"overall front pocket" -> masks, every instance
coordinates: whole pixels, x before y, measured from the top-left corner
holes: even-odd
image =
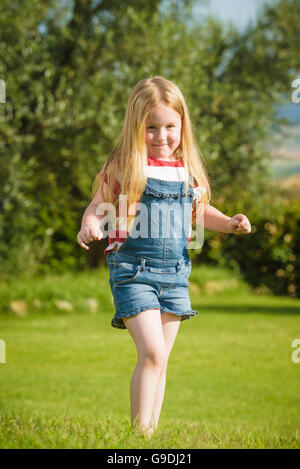
[[[111,278],[114,286],[116,286],[130,282],[138,277],[141,271],[141,266],[139,265],[122,262],[118,262],[120,263],[112,263],[111,266],[112,267],[111,274]]]
[[[183,278],[183,279],[189,283],[188,280],[190,276],[192,264],[191,265],[191,261],[187,262],[189,263],[184,264],[181,268],[178,273],[179,276]]]

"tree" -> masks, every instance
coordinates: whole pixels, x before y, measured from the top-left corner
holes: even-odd
[[[114,146],[120,131],[130,90],[139,80],[148,76],[161,75],[174,81],[181,89],[186,99],[194,125],[197,139],[212,178],[213,204],[227,213],[265,209],[274,193],[267,181],[269,156],[263,144],[271,128],[277,125],[273,104],[286,89],[297,66],[299,55],[295,38],[299,36],[299,6],[295,0],[282,0],[275,6],[267,6],[259,23],[242,34],[231,27],[226,30],[215,20],[191,22],[193,11],[189,2],[171,2],[172,8],[163,8],[164,2],[150,2],[117,0],[87,1],[10,2],[3,0],[0,7],[0,44],[6,48],[0,59],[0,76],[7,84],[7,101],[0,109],[1,206],[0,221],[1,242],[0,249],[2,275],[15,272],[28,273],[54,268],[58,270],[84,267],[85,255],[75,241],[84,209],[90,198],[92,181]]]

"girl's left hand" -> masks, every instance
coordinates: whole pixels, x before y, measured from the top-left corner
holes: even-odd
[[[251,225],[248,219],[245,215],[241,214],[237,214],[230,219],[228,223],[229,225],[229,232],[235,234],[247,234],[251,233]]]

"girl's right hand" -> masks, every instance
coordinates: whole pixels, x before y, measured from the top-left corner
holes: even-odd
[[[77,238],[78,244],[82,247],[87,250],[89,250],[89,247],[85,244],[95,240],[100,240],[103,238],[103,234],[101,230],[95,225],[85,225],[83,226],[82,226],[78,234],[77,233]]]

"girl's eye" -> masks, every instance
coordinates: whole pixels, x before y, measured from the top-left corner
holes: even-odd
[[[147,129],[149,129],[156,128],[154,126],[148,126]],[[169,127],[174,127],[174,125],[168,125],[170,126],[166,126]]]

